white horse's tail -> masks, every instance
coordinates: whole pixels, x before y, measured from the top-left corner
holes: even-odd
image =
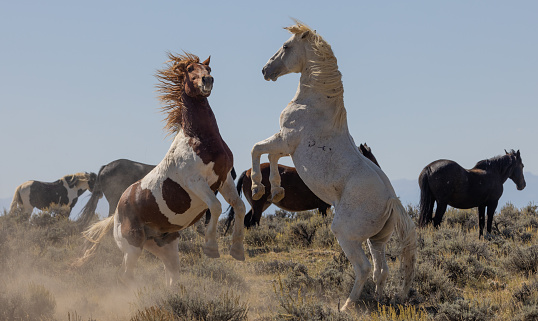
[[[393,198],[389,200],[389,208],[392,208],[393,213],[395,216],[395,231],[400,241],[400,246],[402,250],[400,268],[402,271],[404,280],[401,295],[403,298],[407,298],[415,273],[416,254],[417,246],[417,237],[415,225],[398,198]]]
[[[13,199],[11,203],[9,213],[12,214],[16,211],[19,205],[23,205],[22,199],[20,193],[21,185],[19,185],[16,189],[15,193],[14,194]]]
[[[102,239],[107,233],[114,224],[114,219],[115,215],[113,215],[91,225],[87,230],[82,233],[84,238],[87,239],[85,243],[86,247],[91,243],[93,243],[85,252],[82,257],[73,262],[72,266],[79,267],[85,264],[95,253]]]

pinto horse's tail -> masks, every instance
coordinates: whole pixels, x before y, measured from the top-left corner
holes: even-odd
[[[101,172],[105,166],[102,166],[96,178],[94,186],[92,190],[92,193],[90,198],[79,214],[79,215],[76,221],[77,225],[83,230],[90,222],[94,216],[99,200],[103,197],[102,187],[100,183],[100,178]]]
[[[9,213],[12,214],[17,210],[18,206],[23,204],[22,199],[20,193],[21,186],[18,186],[14,194],[13,199],[11,203]]]
[[[83,256],[72,263],[72,266],[79,267],[87,263],[89,259],[93,257],[101,241],[114,224],[114,219],[115,215],[113,215],[95,223],[82,233],[84,238],[86,239],[85,245],[87,249],[86,248],[85,252]],[[89,248],[90,243],[93,243]]]
[[[225,233],[226,235],[233,221],[235,216],[235,212],[232,206],[230,205],[227,210],[228,214],[226,221],[226,229]],[[239,177],[236,186],[237,191],[239,195],[240,198],[242,194],[242,190],[243,180],[246,176],[247,170],[245,170]]]
[[[404,281],[401,295],[404,299],[408,295],[415,273],[416,254],[417,246],[417,234],[415,229],[415,225],[398,198],[391,198],[387,207],[393,211],[392,215],[395,215],[395,231],[400,241],[400,245],[402,250],[400,268],[403,271]]]
[[[420,207],[419,226],[423,227],[428,224],[431,219],[433,209],[435,200],[430,189],[429,185],[428,178],[431,172],[429,167],[425,167],[419,176],[418,182],[421,191],[420,200]]]

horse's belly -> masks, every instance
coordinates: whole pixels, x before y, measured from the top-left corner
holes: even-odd
[[[349,168],[349,160],[343,159],[342,154],[334,144],[326,144],[317,142],[311,141],[300,145],[291,156],[294,164],[300,177],[311,191],[318,197],[326,203],[334,205],[339,198],[345,186],[347,179],[351,173],[347,168]]]

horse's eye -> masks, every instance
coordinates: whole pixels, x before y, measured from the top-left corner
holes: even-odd
[[[189,66],[187,70],[188,72],[192,72],[194,69],[194,67],[193,66]]]
[[[286,50],[284,49],[288,49],[288,45],[283,45],[283,49]]]

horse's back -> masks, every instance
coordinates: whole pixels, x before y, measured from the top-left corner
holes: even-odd
[[[473,177],[473,173],[451,160],[441,159],[431,163],[424,168],[419,178],[423,185],[427,182],[427,186],[422,186],[420,188],[429,188],[436,201],[450,205],[457,208],[470,208],[478,206],[476,200],[470,196],[470,190],[472,187]]]
[[[141,179],[151,171],[156,166],[137,162],[126,159],[118,159],[107,164],[102,167],[99,173],[99,183],[104,194],[112,207],[115,208],[117,202],[125,190],[132,184]]]

